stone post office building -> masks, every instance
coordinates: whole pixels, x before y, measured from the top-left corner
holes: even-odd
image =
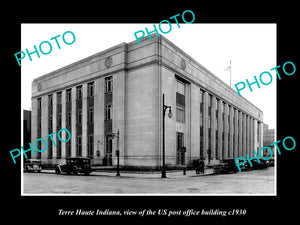
[[[58,131],[62,128],[67,128],[71,133],[71,140],[65,143],[61,142],[55,137],[56,147],[48,136],[48,149],[34,157],[42,159],[43,164],[56,164],[68,157],[80,156],[92,158],[92,165],[112,166],[116,164],[117,139],[106,134],[119,132],[120,165],[124,167],[139,167],[160,168],[162,164],[162,117],[163,113],[162,94],[165,94],[165,104],[171,106],[173,117],[169,118],[166,111],[165,126],[165,154],[166,166],[175,167],[182,164],[191,165],[194,159],[202,158],[208,163],[218,163],[220,159],[233,158],[247,155],[254,156],[253,151],[261,149],[263,142],[263,112],[244,98],[239,96],[236,91],[232,89],[182,50],[163,36],[158,37],[153,35],[151,40],[147,37],[141,39],[141,46],[135,41],[120,44],[35,79],[32,84],[32,126],[31,139],[32,143],[37,139]],[[40,149],[44,149],[44,142],[38,142]]]

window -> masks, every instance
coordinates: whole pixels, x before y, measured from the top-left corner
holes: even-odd
[[[203,118],[204,120],[203,116],[203,112],[200,112],[200,127],[204,125],[203,122]]]
[[[105,109],[105,120],[111,120],[112,118],[112,104],[106,104]]]
[[[66,157],[70,157],[71,155],[71,143],[69,140],[66,144]]]
[[[66,126],[69,127],[71,126],[71,111],[67,112],[67,120],[66,123],[67,121]]]
[[[47,142],[48,140],[48,150],[47,148],[48,154],[48,159],[52,159],[53,155],[53,146],[52,141],[50,137],[49,136]]]
[[[93,106],[92,106],[88,108],[88,123],[93,123]]]
[[[87,145],[88,149],[88,156],[91,158],[93,158],[94,152],[93,146],[93,142],[94,138],[93,135],[89,135],[88,138],[88,147]]]
[[[58,137],[57,140],[57,157],[56,155],[57,159],[60,159],[62,155],[61,152],[62,154],[61,148],[62,150],[62,145],[61,141],[59,141]]]
[[[81,124],[82,122],[82,109],[78,109],[77,114],[77,124]]]
[[[82,99],[82,86],[77,86],[76,89],[76,94],[77,100]]]
[[[216,97],[215,105],[215,109],[218,110],[219,110],[218,103],[219,103],[219,99],[217,98]]]
[[[185,123],[185,95],[184,97],[185,91],[185,83],[180,80],[177,80],[177,84],[176,101],[176,121],[178,122]]]
[[[53,95],[51,94],[52,95],[48,95],[48,107],[51,108],[53,107]]]
[[[63,114],[59,113],[57,115],[57,127],[60,128],[61,128],[62,120],[62,115]]]
[[[185,121],[185,109],[181,107],[177,106],[176,111],[176,120],[177,122],[181,122],[184,123]]]
[[[105,80],[105,91],[106,93],[111,92],[112,92],[113,88],[113,80],[111,75],[110,77],[106,77]]]
[[[58,127],[62,122],[62,118],[61,113],[58,113],[57,120]]]
[[[94,96],[94,82],[90,82],[89,84],[88,82],[88,97],[90,97]]]
[[[71,93],[71,89],[67,89],[66,92],[66,102],[71,102],[72,98]]]
[[[51,134],[53,127],[53,117],[51,113],[48,117],[48,129]]]
[[[57,92],[57,104],[62,104],[62,92]]]
[[[178,80],[177,81],[177,92],[180,94],[185,95],[185,84],[182,82]]]
[[[38,110],[41,110],[41,98],[38,98],[37,101],[37,106]]]
[[[82,140],[81,136],[77,136],[76,141],[76,156],[81,156],[82,154]]]

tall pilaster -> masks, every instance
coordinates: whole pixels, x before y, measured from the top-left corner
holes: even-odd
[[[87,85],[85,82],[82,86],[82,97],[83,95],[82,104],[82,155],[83,157],[87,157],[88,156],[87,149]]]

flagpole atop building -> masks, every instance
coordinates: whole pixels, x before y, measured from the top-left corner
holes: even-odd
[[[232,70],[231,59],[230,61],[230,65],[226,68],[223,70],[228,71],[229,69],[230,73],[230,86],[232,89]]]
[[[232,89],[232,71],[231,58],[230,61],[230,86]]]

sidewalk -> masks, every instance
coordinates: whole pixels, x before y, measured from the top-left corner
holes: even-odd
[[[146,178],[144,179],[151,178],[161,178],[161,171],[122,171],[121,169],[120,173],[120,177],[129,178]],[[183,170],[172,170],[166,171],[167,177],[167,178],[171,178],[173,179],[177,178],[192,177],[199,177],[203,176],[212,175],[214,170],[210,168],[206,168],[204,174],[197,174],[196,175],[195,170],[188,170],[186,171],[186,175],[183,175]],[[93,170],[91,174],[89,175],[96,176],[103,176],[116,177],[116,170],[112,169],[110,170]],[[44,171],[44,169],[40,172],[42,173],[55,174],[55,170],[45,169]]]

